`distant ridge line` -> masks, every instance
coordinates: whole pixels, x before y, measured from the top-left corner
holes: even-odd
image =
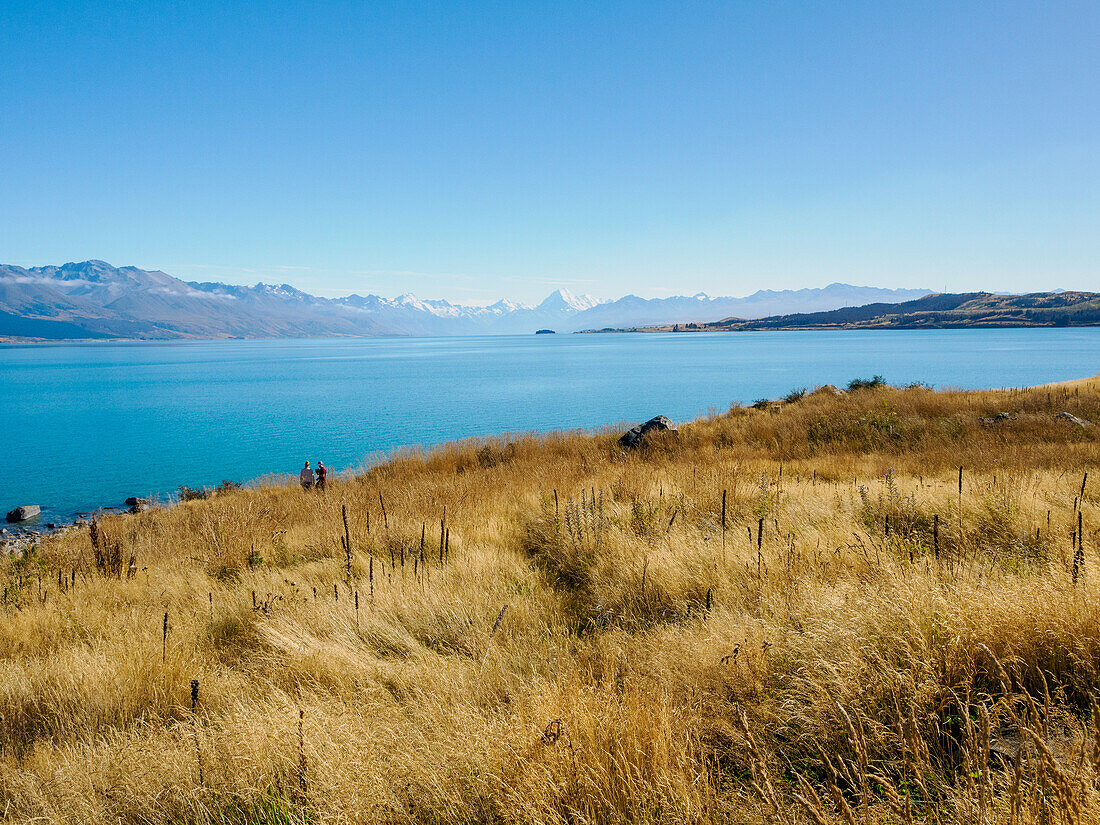
[[[502,299],[487,306],[469,306],[438,299],[421,299],[408,292],[396,298],[355,294],[340,298],[317,297],[286,283],[245,286],[213,282],[183,281],[162,271],[114,266],[98,259],[81,262],[29,268],[0,264],[0,337],[7,340],[198,339],[529,334],[541,328],[569,332],[593,328],[718,321],[725,318],[759,318],[784,313],[823,311],[876,301],[891,304],[928,295],[929,289],[889,289],[833,283],[825,287],[794,290],[759,290],[745,297],[677,296],[647,299],[631,294],[607,302],[559,288],[535,307]]]
[[[587,330],[591,332],[670,332],[829,329],[920,329],[1094,326],[1100,325],[1100,293],[1056,291],[1013,295],[1005,295],[985,292],[932,294],[915,300],[897,303],[875,303],[820,312],[787,314],[755,319],[729,318],[716,321],[615,329]]]

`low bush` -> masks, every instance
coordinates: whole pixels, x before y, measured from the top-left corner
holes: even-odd
[[[867,389],[876,389],[886,385],[885,379],[879,375],[875,375],[869,379],[857,378],[853,379],[848,383],[847,388],[848,392],[852,392]]]

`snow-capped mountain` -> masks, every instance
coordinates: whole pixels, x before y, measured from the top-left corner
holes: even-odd
[[[414,335],[526,334],[545,328],[563,331],[719,320],[730,317],[757,318],[770,315],[822,311],[874,302],[895,303],[929,294],[929,290],[891,290],[835,284],[825,288],[790,291],[760,291],[744,298],[712,298],[702,293],[689,297],[646,299],[631,295],[607,303],[560,288],[534,307],[502,299],[488,306],[469,306],[407,294],[392,298],[354,294],[337,300],[314,296],[287,284],[246,286],[182,281],[164,272],[114,266],[95,260],[59,266],[27,268],[0,265],[0,337],[54,340],[88,338],[225,338]]]
[[[578,296],[566,289],[562,288],[552,293],[540,303],[537,309],[546,311],[575,312],[582,312],[598,305],[600,301],[589,295],[585,294]]]

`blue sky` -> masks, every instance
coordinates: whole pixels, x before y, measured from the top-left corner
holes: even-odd
[[[412,292],[466,302],[539,299],[559,286],[596,295],[743,294],[762,288],[821,286],[833,281],[956,290],[1100,288],[1100,3],[775,2],[271,3],[22,3],[0,3],[0,261],[28,266],[92,258],[165,270],[190,280],[285,281],[319,294]]]

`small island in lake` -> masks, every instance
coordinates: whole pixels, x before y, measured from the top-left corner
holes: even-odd
[[[552,329],[540,329],[535,332],[536,335],[551,334],[556,334],[556,331]]]

